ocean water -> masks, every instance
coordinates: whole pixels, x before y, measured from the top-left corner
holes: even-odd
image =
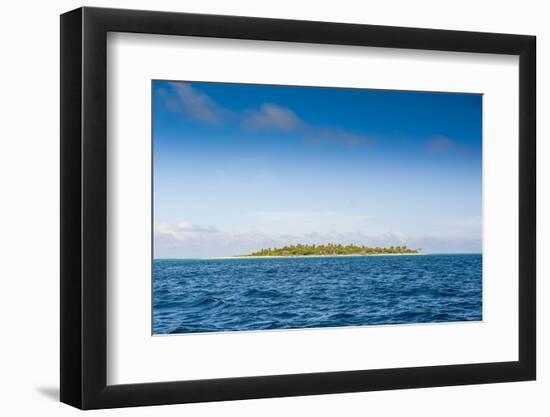
[[[153,266],[153,334],[161,334],[277,329],[287,329],[439,322],[475,321],[482,320],[482,256],[478,254],[451,255],[297,258],[186,260],[155,260]]]

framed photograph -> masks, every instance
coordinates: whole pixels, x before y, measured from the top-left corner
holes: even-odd
[[[61,402],[88,409],[534,380],[536,373],[535,37],[531,36],[255,18],[93,8],[81,8],[61,15]]]

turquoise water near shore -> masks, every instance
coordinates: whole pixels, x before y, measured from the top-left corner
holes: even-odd
[[[234,259],[184,260],[153,260],[153,334],[166,334],[253,330],[313,328],[353,326],[472,321],[482,320],[482,254],[454,254],[447,255],[350,257]]]

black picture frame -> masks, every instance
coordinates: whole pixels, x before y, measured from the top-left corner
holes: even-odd
[[[60,310],[61,328],[61,401],[82,409],[89,409],[337,393],[532,380],[536,377],[536,115],[536,38],[531,36],[288,20],[83,7],[61,15],[61,306]],[[106,41],[108,32],[120,32],[328,44],[517,55],[519,59],[519,308],[519,361],[334,372],[117,385],[107,385],[107,273],[107,180]]]

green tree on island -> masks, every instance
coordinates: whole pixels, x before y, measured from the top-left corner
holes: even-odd
[[[405,246],[375,247],[359,246],[352,244],[346,245],[327,243],[329,244],[314,245],[301,244],[285,246],[278,248],[268,248],[243,256],[325,256],[348,255],[368,255],[391,254],[416,254],[420,253],[420,249],[410,249]]]

